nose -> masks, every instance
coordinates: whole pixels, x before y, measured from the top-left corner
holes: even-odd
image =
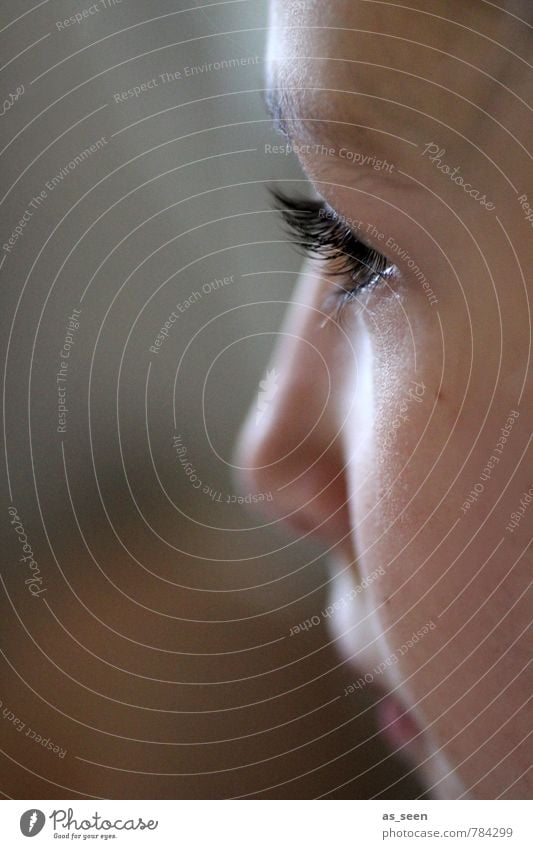
[[[250,492],[272,493],[272,498],[262,504],[279,522],[286,522],[301,535],[316,534],[330,545],[341,545],[350,535],[346,495],[343,441],[343,403],[341,375],[345,357],[353,357],[346,334],[338,324],[324,312],[324,277],[310,261],[301,276],[268,370],[242,430],[237,453],[237,461],[243,486]]]

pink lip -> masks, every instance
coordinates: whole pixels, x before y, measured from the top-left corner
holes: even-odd
[[[396,749],[402,747],[413,739],[419,732],[419,730],[401,703],[392,697],[387,697],[378,705],[377,712],[378,725],[390,744]]]

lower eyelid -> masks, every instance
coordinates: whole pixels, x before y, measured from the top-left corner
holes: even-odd
[[[381,284],[386,283],[390,289],[390,282],[399,271],[393,263],[388,263],[383,271],[374,273],[366,282],[356,285],[350,282],[350,275],[345,275],[345,282],[336,281],[331,278],[330,283],[333,289],[326,294],[322,303],[322,309],[326,315],[323,324],[329,320],[340,321],[343,311],[350,303],[358,300],[359,296],[372,292]]]
[[[359,293],[373,290],[381,283],[392,277],[396,268],[379,250],[371,246],[355,231],[350,228],[348,220],[344,220],[323,202],[316,202],[297,198],[293,199],[274,189],[273,194],[276,206],[281,211],[290,233],[296,236],[296,241],[308,257],[315,257],[323,262],[332,279],[333,291],[328,294],[325,306],[334,305],[336,314],[349,301],[357,297]]]
[[[352,279],[352,285],[348,282],[343,287],[344,291],[355,295],[359,292],[373,289],[382,283],[390,283],[398,272],[397,267],[392,263],[387,262],[382,269],[368,269],[368,273],[361,272],[361,280],[356,280],[354,276]]]

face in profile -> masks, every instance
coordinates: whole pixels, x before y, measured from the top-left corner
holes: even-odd
[[[270,508],[300,536],[317,535],[327,547],[331,566],[329,621],[333,638],[351,670],[355,689],[372,685],[377,718],[392,747],[407,759],[434,797],[523,798],[529,794],[527,740],[529,730],[526,638],[533,488],[528,422],[530,330],[527,271],[531,266],[533,188],[527,153],[532,133],[526,104],[527,4],[439,3],[412,9],[394,4],[341,0],[325,3],[278,0],[271,5],[268,62],[269,109],[308,176],[312,190],[303,198],[299,182],[280,185],[277,197],[289,229],[308,255],[273,358],[279,389],[258,424],[253,413],[242,431],[239,462],[257,490],[275,493]]]

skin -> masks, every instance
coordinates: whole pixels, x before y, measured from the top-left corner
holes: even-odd
[[[299,150],[300,162],[319,196],[356,225],[361,238],[396,264],[393,278],[347,303],[338,322],[330,309],[332,295],[342,284],[320,260],[306,261],[272,362],[279,373],[279,389],[258,426],[253,411],[242,433],[238,460],[250,491],[273,491],[276,517],[291,524],[299,535],[316,534],[327,544],[331,557],[331,601],[341,600],[330,622],[334,639],[357,679],[393,655],[397,659],[374,678],[377,712],[394,748],[402,752],[436,798],[523,798],[532,795],[526,737],[530,730],[527,639],[531,506],[512,530],[505,529],[533,482],[527,409],[530,335],[527,271],[532,259],[531,227],[516,197],[526,194],[533,205],[532,173],[525,150],[532,146],[526,67],[520,57],[528,56],[527,26],[512,15],[530,16],[527,4],[508,4],[507,13],[484,2],[415,1],[400,6],[387,2],[278,2],[271,4],[268,81],[277,94],[283,114],[282,127]],[[390,170],[350,162],[342,148],[394,164]],[[468,186],[496,208],[488,208],[449,177],[456,165]],[[410,257],[424,273],[438,302],[432,302],[408,263]],[[435,625],[403,654],[398,649],[428,622]],[[371,584],[352,601],[341,601],[364,576]],[[445,150],[438,164],[422,153],[430,142]],[[494,451],[511,412],[516,411],[499,452]],[[465,508],[469,493],[482,482],[484,490]],[[392,237],[400,250],[386,247]],[[480,477],[492,456],[492,468]],[[282,187],[298,193],[300,185]]]

